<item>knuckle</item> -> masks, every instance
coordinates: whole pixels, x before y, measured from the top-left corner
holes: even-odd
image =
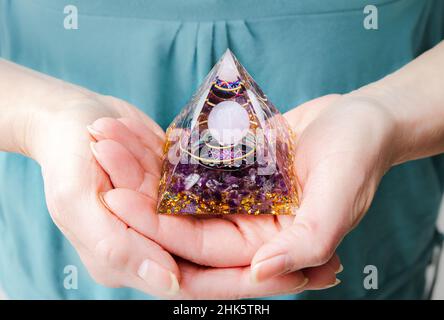
[[[331,250],[328,245],[322,244],[321,243],[316,245],[315,245],[313,250],[314,260],[317,263],[315,264],[321,265],[326,263],[330,258],[332,254]]]
[[[311,244],[311,252],[313,259],[314,264],[319,265],[325,264],[330,259],[334,252],[335,248],[335,243],[332,238],[327,231],[323,229],[320,223],[313,219],[307,219],[303,224],[308,239]]]
[[[327,263],[332,256],[334,252],[335,246],[334,246],[332,241],[331,241],[327,238],[321,239],[323,238],[320,238],[316,240],[318,241],[312,242],[314,243],[313,248],[313,252],[314,260],[317,265],[321,265]]]
[[[109,239],[103,239],[98,242],[96,246],[96,254],[98,259],[105,265],[115,269],[124,269],[129,261],[129,255],[128,251],[120,244],[113,241]]]
[[[122,286],[121,280],[111,269],[107,268],[102,265],[92,256],[87,251],[82,248],[78,248],[78,253],[88,273],[92,280],[100,285],[111,288],[117,288]]]

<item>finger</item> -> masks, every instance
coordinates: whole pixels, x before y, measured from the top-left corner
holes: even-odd
[[[112,140],[102,140],[96,143],[91,143],[91,150],[94,156],[103,169],[109,176],[114,186],[138,190],[143,183],[145,174],[142,168],[130,152],[120,144]]]
[[[164,131],[162,129],[158,124],[142,111],[136,107],[121,99],[111,96],[107,96],[101,95],[98,99],[102,100],[106,104],[115,107],[121,115],[128,118],[134,119],[140,122],[161,138],[165,135]]]
[[[317,164],[311,172],[304,187],[303,198],[292,225],[284,229],[271,240],[260,248],[255,255],[252,263],[254,272],[261,274],[266,274],[263,279],[284,273],[324,264],[331,258],[337,246],[347,232],[351,229],[354,218],[352,214],[355,204],[354,200],[356,187],[353,182],[343,176],[344,172],[338,169],[333,171],[331,165],[335,168],[340,168],[342,164],[337,164],[332,161]]]
[[[201,220],[190,217],[157,216],[156,211],[157,192],[159,180],[147,174],[143,174],[142,170],[130,153],[116,142],[109,140],[103,140],[95,144],[94,151],[96,158],[102,167],[109,175],[113,184],[117,188],[127,188],[116,192],[112,192],[112,196],[104,196],[111,211],[123,221],[139,232],[161,244],[173,253],[192,261],[204,265],[219,266],[248,265],[254,252],[260,244],[248,241],[247,233],[242,233],[234,223],[217,218]],[[177,230],[183,234],[181,241],[170,241],[177,238]],[[148,198],[137,192],[131,192],[126,189],[137,190],[146,194]],[[159,219],[161,223],[161,232],[157,231]],[[232,251],[232,246],[240,249]]]
[[[105,209],[96,198],[87,199],[83,197],[79,197],[74,208],[67,205],[68,209],[60,210],[56,207],[51,210],[55,215],[55,222],[80,253],[88,253],[98,267],[92,269],[92,263],[87,265],[92,277],[102,284],[113,287],[118,286],[132,286],[137,284],[146,292],[162,295],[175,295],[179,289],[180,271],[171,255],[154,242],[147,239],[128,227]]]
[[[92,151],[96,159],[103,169],[109,176],[115,188],[128,188],[140,192],[153,199],[157,199],[157,194],[159,183],[159,177],[149,172],[145,172],[139,163],[129,151],[120,144],[112,140],[103,140],[91,144]]]
[[[156,129],[147,125],[141,121],[137,119],[131,118],[120,118],[116,119],[122,123],[137,136],[146,147],[151,147],[155,146],[156,148],[152,150],[161,156],[162,156],[163,152],[163,145],[165,141],[165,132],[156,125]]]
[[[337,285],[341,282],[337,277],[337,276],[343,269],[338,256],[334,255],[326,264],[320,266],[303,269],[302,271],[309,281],[305,288],[306,290],[310,290],[327,289]]]
[[[123,236],[114,236],[107,238],[101,240],[96,246],[97,253],[99,257],[105,257],[105,263],[115,266],[115,269],[125,272],[130,277],[121,285],[137,286],[147,292],[154,294],[160,294],[163,296],[176,295],[179,291],[180,272],[175,262],[168,252],[163,249],[156,243],[145,238],[130,228],[125,229]]]
[[[180,299],[235,299],[270,296],[301,292],[308,281],[302,272],[296,272],[272,279],[264,282],[258,283],[251,280],[249,267],[225,268],[205,268],[194,265],[187,262],[179,262],[182,276],[181,284],[182,288],[180,295],[176,297]]]
[[[72,242],[78,253],[88,272],[94,281],[104,286],[114,288],[123,287],[129,287],[137,289],[151,295],[162,297],[170,298],[178,293],[180,288],[177,280],[180,273],[172,275],[170,271],[161,266],[157,262],[145,259],[137,270],[137,273],[129,272],[125,269],[116,269],[112,266],[102,259],[98,259],[96,254],[74,240]]]
[[[165,137],[165,133],[163,129],[152,119],[146,114],[140,110],[136,108],[133,109],[135,109],[137,114],[138,114],[138,118],[130,117],[126,117],[126,119],[131,119],[135,120],[130,122],[136,125],[136,121],[137,122],[145,127],[150,129],[153,132],[161,139],[163,140]]]
[[[160,141],[155,141],[160,139],[155,134],[148,130],[151,134],[147,138],[153,139],[150,144],[146,146],[142,143],[140,138],[133,133],[129,128],[120,121],[112,118],[100,118],[93,123],[92,125],[87,127],[89,132],[98,140],[109,139],[118,142],[134,155],[144,169],[146,171],[160,176],[161,161],[162,153],[162,147],[163,143]]]
[[[336,94],[329,94],[306,102],[284,114],[284,116],[288,121],[296,136],[300,136],[307,126],[324,110],[342,95]]]
[[[280,231],[282,227],[281,221],[278,216],[274,215],[253,215],[235,214],[231,215],[223,215],[218,218],[228,220],[235,224],[246,240],[251,239],[250,242],[255,244],[256,251],[263,243],[272,239],[274,235]],[[291,216],[285,216],[289,218]]]
[[[155,241],[168,251],[174,254],[201,265],[208,265],[217,267],[238,266],[249,265],[258,244],[249,242],[233,222],[217,218],[199,219],[189,216],[176,216],[156,214],[156,201],[137,192],[127,189],[115,189],[107,192],[103,196],[104,200],[110,210],[124,222],[142,234]]]

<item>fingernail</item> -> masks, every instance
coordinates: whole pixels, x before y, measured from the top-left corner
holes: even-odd
[[[273,257],[260,262],[254,265],[251,272],[252,282],[261,282],[270,278],[283,274],[288,271],[287,264],[287,255],[279,255],[274,257]]]
[[[293,288],[289,290],[285,290],[283,291],[281,290],[271,293],[272,296],[283,295],[287,295],[291,294],[300,293],[304,287],[308,284],[309,280],[307,277],[304,277],[304,279],[302,283]]]
[[[104,197],[105,197],[106,192],[100,192],[98,196],[100,201],[101,201],[101,202],[108,210],[112,212],[111,208],[109,206],[106,201]]]
[[[335,273],[335,274],[339,274],[340,273],[344,270],[344,268],[342,264],[341,263],[338,269]]]
[[[294,288],[294,290],[302,289],[304,287],[308,284],[309,280],[309,278],[305,277],[303,282],[301,284]]]
[[[147,259],[143,261],[138,270],[138,276],[144,280],[150,287],[157,289],[163,292],[169,296],[174,296],[179,292],[180,288],[178,280],[176,276],[171,272],[166,269],[155,262]]]
[[[325,286],[323,289],[328,289],[334,287],[342,282],[340,281],[342,280],[340,280],[336,278],[334,283],[330,285]]]
[[[99,131],[94,128],[90,125],[89,125],[86,127],[89,133],[97,140],[105,139],[105,137],[102,132]]]
[[[90,148],[95,158],[96,157],[97,159],[97,152],[95,148],[96,142],[90,142]]]

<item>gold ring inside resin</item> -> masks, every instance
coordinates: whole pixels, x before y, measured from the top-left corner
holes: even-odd
[[[187,154],[194,159],[198,160],[203,164],[227,164],[232,163],[246,159],[250,156],[252,156],[256,150],[256,142],[255,135],[251,132],[249,132],[242,143],[235,145],[222,146],[220,145],[216,146],[209,143],[208,140],[212,141],[209,133],[203,135],[203,137],[194,143],[190,143],[189,137],[180,139],[179,143],[179,147],[181,151]],[[219,156],[228,155],[224,158]],[[183,145],[184,140],[187,146]],[[203,146],[207,147],[206,151]],[[215,157],[216,154],[220,157]]]

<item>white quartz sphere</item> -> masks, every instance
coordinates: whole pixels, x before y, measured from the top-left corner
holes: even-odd
[[[248,112],[238,103],[234,101],[223,101],[214,106],[208,117],[208,128],[213,138],[217,140],[220,144],[225,146],[235,144],[241,141],[243,137],[247,134],[250,125]]]

